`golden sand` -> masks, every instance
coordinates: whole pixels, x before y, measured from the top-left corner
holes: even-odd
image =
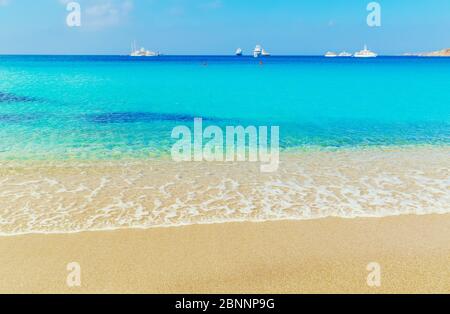
[[[142,230],[130,230],[59,235],[32,235],[0,238],[0,292],[71,293],[330,293],[406,293],[421,292],[425,293],[450,292],[450,215],[428,215],[359,219],[331,219],[259,223],[237,223]],[[81,288],[68,288],[66,284],[66,265],[72,262],[80,263],[82,284]],[[381,265],[381,287],[368,287],[366,266],[373,261]]]
[[[149,293],[265,293],[366,292],[371,293],[394,292],[450,292],[450,146],[381,149],[295,152],[282,154],[279,172],[262,174],[258,163],[177,163],[167,160],[112,161],[0,162],[0,292],[113,293],[126,292]],[[69,288],[66,283],[67,265],[73,261],[81,266],[82,288]],[[369,263],[378,263],[381,268],[381,287],[368,287],[367,281]]]

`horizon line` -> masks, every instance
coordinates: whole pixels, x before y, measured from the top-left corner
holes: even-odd
[[[161,57],[234,57],[238,58],[247,57],[254,57],[251,54],[239,56],[232,54],[170,54],[162,54],[159,56],[143,56],[141,57],[131,56],[128,54],[93,54],[73,53],[75,54],[67,53],[62,54],[54,53],[0,53],[0,56],[107,56],[126,57],[130,57],[138,59],[149,59]],[[264,57],[254,58],[257,59],[269,59],[272,57],[325,57],[325,54],[271,54],[270,56]],[[378,54],[378,57],[423,57],[417,54],[402,53],[404,54]],[[339,58],[346,58],[344,57],[336,57]]]

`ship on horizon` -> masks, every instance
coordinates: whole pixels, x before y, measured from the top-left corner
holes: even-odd
[[[132,57],[153,57],[160,56],[160,53],[147,50],[144,48],[137,49],[137,47],[136,42],[133,42],[130,55]]]
[[[369,50],[368,51],[367,45],[365,45],[363,50],[360,51],[355,53],[354,56],[354,57],[359,58],[374,58],[378,56],[377,54]]]
[[[333,57],[337,57],[338,56],[337,53],[329,51],[329,53],[328,51],[325,55],[325,57],[329,58]]]
[[[352,54],[345,51],[342,52],[338,54],[339,53],[328,51],[330,52],[327,52],[324,56],[328,58],[341,57],[350,57],[354,56]]]
[[[350,57],[354,56],[352,54],[345,51],[341,52],[338,56],[339,57]]]
[[[260,45],[256,45],[255,50],[254,48],[253,54],[255,58],[262,57],[268,57],[271,55]]]

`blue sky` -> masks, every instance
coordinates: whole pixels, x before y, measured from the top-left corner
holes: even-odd
[[[372,50],[385,54],[434,50],[450,47],[450,0],[379,0],[382,10],[382,27],[370,28],[365,20],[369,12],[365,9],[370,0],[347,0],[343,1],[327,0],[117,0],[79,0],[82,11],[82,26],[78,28],[68,28],[65,22],[68,13],[65,6],[68,0],[0,0],[0,54],[129,54],[131,42],[135,39],[141,46],[168,54],[232,54],[237,47],[241,47],[248,53],[258,43],[274,54],[322,54],[328,50],[353,52],[359,50],[366,42]]]

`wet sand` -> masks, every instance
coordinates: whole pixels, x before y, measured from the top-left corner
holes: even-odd
[[[375,293],[450,292],[450,215],[416,215],[385,218],[347,219],[334,218],[305,221],[286,221],[259,223],[236,223],[141,230],[127,230],[54,235],[26,235],[0,238],[0,293],[49,293],[272,293]],[[67,264],[73,262],[80,263],[82,286],[78,288],[70,288],[66,286]],[[366,265],[375,261],[381,265],[381,287],[368,287]]]
[[[279,172],[261,174],[260,163],[223,163],[195,162],[176,163],[170,160],[62,161],[24,161],[0,162],[0,235],[16,235],[34,233],[67,233],[83,231],[104,231],[114,229],[189,225],[194,224],[249,221],[253,222],[294,219],[316,219],[326,217],[354,218],[359,217],[382,217],[403,214],[442,214],[450,212],[450,147],[421,147],[365,149],[330,151],[308,151],[282,154]]]

